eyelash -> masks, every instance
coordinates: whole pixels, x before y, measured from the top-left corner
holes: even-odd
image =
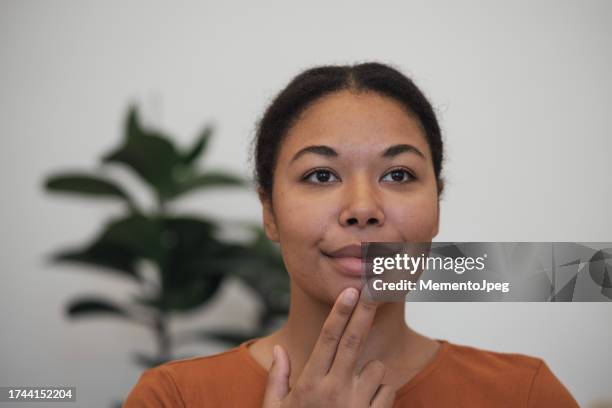
[[[339,178],[331,170],[324,168],[320,168],[312,171],[308,173],[302,177],[302,181],[318,185],[329,184],[333,182],[312,182],[308,180],[311,176],[316,174],[319,172],[327,172],[331,173],[334,177]],[[417,179],[410,171],[403,168],[395,168],[388,171],[383,177],[395,171],[402,171],[407,174],[408,179],[404,181],[399,181],[395,183],[402,184],[409,183]]]

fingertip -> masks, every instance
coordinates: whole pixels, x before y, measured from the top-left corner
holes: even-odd
[[[354,306],[354,305],[359,297],[359,293],[357,289],[350,287],[349,287],[342,292],[341,296],[341,300],[345,305],[350,306]]]
[[[283,351],[280,345],[275,344],[273,347],[273,357],[272,364],[269,371],[268,382],[264,399],[264,407],[273,406],[278,406],[280,405],[279,401],[283,399],[287,394],[289,389],[288,384],[288,369],[287,365],[283,359]]]
[[[289,375],[290,368],[290,364],[289,359],[284,349],[281,345],[277,344],[273,348],[274,360],[278,366],[278,369],[283,376]]]

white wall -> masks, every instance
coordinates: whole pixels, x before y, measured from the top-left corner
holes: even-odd
[[[0,144],[2,278],[0,286],[0,385],[77,385],[80,406],[104,406],[126,394],[139,376],[138,368],[129,361],[129,352],[154,348],[146,331],[108,319],[69,322],[61,314],[67,299],[82,293],[111,293],[119,300],[133,291],[127,282],[112,282],[103,274],[84,272],[73,266],[50,265],[45,258],[53,251],[93,236],[104,219],[121,208],[45,194],[40,186],[44,177],[57,169],[92,168],[96,160],[119,141],[121,121],[129,101],[140,102],[147,123],[166,129],[186,144],[207,121],[218,124],[207,163],[247,174],[247,146],[256,120],[272,96],[299,70],[321,63],[349,63],[373,59],[397,65],[421,86],[438,110],[445,135],[447,190],[442,206],[441,241],[611,241],[612,170],[609,116],[612,100],[612,3],[607,1],[421,2],[272,2],[29,1],[0,2]],[[600,399],[612,400],[611,304],[456,304],[409,303],[407,321],[426,334],[480,347],[541,356],[584,406]],[[194,194],[181,207],[233,219],[260,220],[260,207],[253,192]],[[252,303],[242,287],[233,284],[224,289],[228,296],[184,325],[224,322],[220,309],[247,324],[249,316],[240,311]],[[121,173],[128,184],[137,188],[138,182]],[[208,346],[197,352],[208,353],[218,350]],[[148,199],[141,188],[139,199]]]

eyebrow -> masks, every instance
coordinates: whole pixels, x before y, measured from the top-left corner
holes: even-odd
[[[291,160],[290,164],[292,163],[302,156],[308,153],[316,154],[321,156],[334,158],[340,155],[331,147],[324,145],[312,145],[303,148],[296,153]],[[408,144],[397,144],[389,147],[381,153],[381,158],[391,158],[403,153],[413,153],[425,159],[424,155],[420,150],[413,146]]]

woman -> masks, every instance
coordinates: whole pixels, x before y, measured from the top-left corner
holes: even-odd
[[[539,357],[489,351],[422,336],[405,324],[405,302],[374,303],[362,290],[362,281],[354,270],[359,268],[360,242],[430,242],[439,232],[439,203],[444,184],[442,176],[443,144],[438,123],[431,105],[414,83],[393,67],[377,63],[366,63],[352,66],[326,66],[310,69],[295,77],[273,101],[260,121],[255,140],[255,177],[262,206],[265,231],[270,240],[278,242],[291,280],[291,305],[287,322],[277,331],[265,337],[250,340],[233,349],[214,355],[171,362],[146,371],[128,397],[125,407],[460,407],[578,407],[576,401]]]

